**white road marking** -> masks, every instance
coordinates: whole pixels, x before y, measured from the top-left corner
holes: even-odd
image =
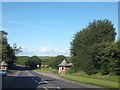
[[[62,89],[59,87],[57,87],[57,89]]]
[[[25,72],[29,75],[27,76],[36,76],[34,75],[28,71]]]
[[[38,81],[34,78],[32,77],[34,76],[36,75],[34,75],[28,71],[25,71],[29,77],[37,83],[37,84],[41,84],[45,83],[48,84],[52,84],[50,82],[46,81],[43,79],[42,78],[40,82]],[[48,86],[49,87],[44,86],[43,89],[48,90],[50,89],[48,88],[55,88],[60,90],[61,88],[60,87],[56,87]]]
[[[49,87],[46,86],[42,87],[46,90],[50,90],[48,89],[50,88],[60,89],[58,90],[62,89],[59,87],[55,87],[47,86]]]
[[[52,84],[47,81],[44,81],[44,79],[41,79],[43,82],[40,81],[40,82],[35,79],[36,78],[31,77],[32,76],[36,76],[34,75],[28,71],[26,71],[27,75],[30,77],[32,78],[30,79],[32,79],[38,84],[44,83],[48,84]]]
[[[44,82],[44,83],[51,84],[50,82],[46,81],[43,79],[40,80]]]
[[[38,81],[34,79],[35,82],[39,84],[39,82]]]
[[[35,79],[32,77],[31,76],[36,76],[32,74],[28,71],[26,71],[27,75],[30,77],[32,78],[30,79],[32,79],[38,84],[40,83]]]
[[[48,84],[50,83],[47,81],[43,81]]]
[[[42,87],[46,90],[48,90],[48,88],[46,87]]]

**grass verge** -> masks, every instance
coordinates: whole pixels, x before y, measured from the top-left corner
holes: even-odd
[[[114,82],[118,82],[118,80],[119,76],[113,75],[101,75],[101,73],[93,74],[94,75],[89,75],[82,71],[81,71],[77,73],[74,73],[75,76],[80,76],[90,78],[102,80],[105,80]]]
[[[78,82],[83,83],[89,84],[96,85],[108,88],[118,88],[118,82],[114,82],[105,80],[101,80],[87,77],[80,76],[70,75],[63,75],[60,77],[66,78],[66,79]]]
[[[40,70],[40,69],[33,70],[33,71],[45,73],[57,73],[58,71],[59,70],[48,68],[44,68]]]

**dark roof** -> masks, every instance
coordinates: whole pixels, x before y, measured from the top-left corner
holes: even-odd
[[[6,61],[2,61],[0,64],[2,66],[6,66],[8,65],[4,62]]]
[[[72,63],[70,63],[68,64],[66,60],[64,60],[61,62],[62,63],[57,66],[72,66]]]

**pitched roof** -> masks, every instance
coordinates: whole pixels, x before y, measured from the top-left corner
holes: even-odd
[[[69,65],[65,59],[61,62],[62,63],[57,66],[71,66],[71,62]]]
[[[4,62],[6,61],[2,61],[0,64],[2,66],[6,66],[8,65]]]

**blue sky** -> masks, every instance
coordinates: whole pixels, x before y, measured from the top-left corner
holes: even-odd
[[[97,20],[100,19],[108,19],[113,22],[115,29],[116,27],[116,32],[118,32],[118,9],[117,2],[102,2],[104,3],[96,2],[75,2],[77,3],[69,2],[63,2],[59,3],[51,2],[44,2],[46,3],[40,2],[21,2],[17,3],[10,2],[6,2],[2,3],[2,28],[6,31],[8,32],[8,37],[7,35],[10,44],[13,45],[15,42],[18,46],[22,46],[23,52],[18,55],[25,55],[30,56],[34,55],[43,56],[54,56],[62,54],[63,55],[69,56],[70,52],[69,50],[70,48],[70,43],[76,32],[82,29],[95,19]]]

